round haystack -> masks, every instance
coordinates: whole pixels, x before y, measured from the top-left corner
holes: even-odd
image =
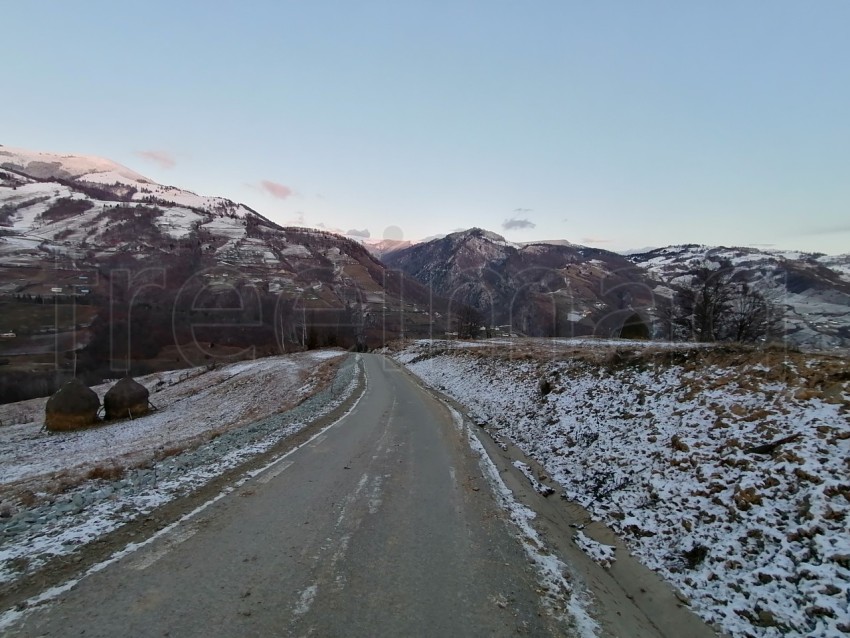
[[[51,431],[62,431],[86,428],[97,422],[97,413],[100,406],[100,401],[96,393],[79,380],[75,378],[62,385],[59,390],[48,399],[45,410],[45,427]]]
[[[104,396],[105,419],[114,419],[140,416],[149,412],[149,391],[143,386],[128,376],[117,382]]]

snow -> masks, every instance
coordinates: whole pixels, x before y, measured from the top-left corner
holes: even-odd
[[[281,255],[288,257],[311,257],[312,254],[308,248],[300,244],[288,244],[285,248],[281,250]]]
[[[143,183],[151,181],[140,174],[110,160],[93,156],[62,154],[32,151],[25,149],[4,146],[0,148],[0,166],[7,162],[20,165],[25,167],[34,162],[50,164],[57,163],[68,177],[75,178],[86,176],[86,181],[91,181],[98,174],[108,173],[113,178],[109,183],[116,181],[127,181],[135,183]]]
[[[192,232],[194,225],[198,224],[205,218],[194,211],[185,208],[176,207],[165,209],[160,217],[157,218],[156,223],[165,234],[175,239],[181,239],[188,236]]]
[[[517,460],[512,463],[529,481],[536,492],[544,496],[549,496],[554,493],[554,489],[541,483],[537,479],[534,475],[529,465],[526,464],[521,461]]]
[[[38,606],[55,601],[62,594],[68,591],[87,576],[96,573],[164,537],[171,537],[172,542],[178,542],[194,534],[197,528],[191,522],[198,514],[228,495],[251,479],[261,475],[275,466],[287,463],[286,459],[300,449],[312,443],[348,416],[357,406],[365,393],[361,393],[350,408],[335,421],[314,434],[308,439],[260,468],[248,471],[232,485],[226,487],[215,496],[139,543],[131,543],[105,560],[88,568],[83,575],[47,589],[29,599],[24,604],[0,614],[0,631],[4,631],[19,622]],[[139,495],[135,503],[121,498],[102,508],[103,516],[96,512],[89,512],[80,524],[53,534],[41,542],[18,544],[0,549],[0,557],[8,558],[14,555],[63,555],[69,553],[78,544],[90,541],[120,525],[120,520],[115,519],[115,512],[136,508],[135,515],[140,516],[174,497],[174,485],[159,485]],[[323,413],[327,413],[353,392],[356,381],[356,375],[339,397],[325,408]],[[265,450],[275,442],[273,438],[243,452],[242,457]],[[212,468],[208,478],[229,468],[225,461]],[[162,555],[154,553],[143,561],[157,560]],[[137,569],[142,563],[137,561],[130,566]],[[355,359],[359,366],[360,360],[359,354]],[[293,432],[282,432],[281,437]],[[0,583],[4,573],[0,570]]]
[[[135,187],[143,186],[151,182],[140,175],[131,176],[132,171],[126,170],[106,170],[95,172],[85,173],[76,177],[77,181],[86,182],[94,184],[111,185],[117,183]]]
[[[9,189],[3,192],[2,204],[19,206],[11,218],[12,228],[19,232],[31,231],[38,227],[37,218],[53,205],[57,199],[71,196],[72,192],[68,187],[53,183],[34,183],[21,186],[14,190]],[[31,201],[29,205],[23,205]]]
[[[727,260],[732,263],[738,273],[743,273],[758,286],[764,289],[784,314],[785,336],[798,346],[813,349],[831,349],[848,345],[846,333],[850,323],[850,294],[845,283],[850,283],[850,259],[847,255],[823,256],[797,251],[760,251],[753,248],[734,248],[699,246],[674,246],[631,257],[633,262],[649,271],[651,275],[667,284],[685,283],[687,271],[695,264],[705,264],[712,268],[718,268],[721,260]],[[790,281],[792,290],[799,286],[800,277],[809,281],[808,288],[802,293],[788,291]],[[669,298],[673,292],[668,289],[656,288],[655,293]],[[836,323],[825,325],[830,319]]]
[[[611,566],[616,559],[615,554],[615,547],[603,544],[588,537],[583,531],[578,530],[573,538],[574,542],[589,556],[600,565],[607,568]]]
[[[825,265],[835,272],[839,274],[844,281],[850,282],[850,254],[843,254],[845,255],[831,256],[825,256],[818,258],[818,262]]]
[[[698,614],[733,635],[770,636],[832,636],[848,631],[850,576],[850,482],[846,479],[850,460],[850,382],[846,380],[847,360],[789,352],[725,354],[708,349],[686,351],[671,361],[662,347],[630,348],[638,358],[630,363],[613,363],[609,354],[618,349],[613,343],[571,340],[562,352],[516,341],[501,348],[439,348],[432,342],[414,343],[395,357],[421,378],[465,405],[474,419],[518,445],[577,501],[622,537],[636,556],[686,594]],[[771,456],[749,453],[747,449],[792,434],[803,435]],[[538,381],[548,379],[552,390],[543,396]]]
[[[246,235],[246,230],[244,225],[237,220],[225,217],[216,217],[206,223],[202,224],[202,228],[209,231],[214,235],[226,237],[230,239],[243,239]]]

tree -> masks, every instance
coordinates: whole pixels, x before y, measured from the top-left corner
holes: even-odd
[[[675,300],[677,308],[674,318],[674,323],[682,337],[702,342],[709,342],[721,339],[723,335],[722,324],[732,305],[732,265],[728,262],[720,262],[717,267],[712,267],[711,262],[704,262],[691,272],[689,283],[682,287]]]
[[[480,336],[482,324],[481,314],[479,310],[471,305],[463,305],[460,309],[457,315],[457,330],[459,338],[475,339]]]
[[[765,287],[746,280],[746,273],[735,273],[730,261],[704,262],[691,271],[689,280],[680,290],[674,298],[671,321],[675,337],[703,342],[721,341],[754,342],[767,337],[774,332],[781,317],[778,307]]]
[[[754,342],[769,336],[774,333],[781,319],[781,315],[773,299],[766,293],[759,290],[751,284],[743,282],[736,286],[729,313],[727,330],[729,339],[739,342]]]

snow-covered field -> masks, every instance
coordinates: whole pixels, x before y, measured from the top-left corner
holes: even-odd
[[[316,380],[309,376],[320,362],[344,354],[338,350],[325,350],[246,361],[209,370],[205,367],[154,374],[136,379],[150,390],[150,401],[158,410],[146,416],[79,431],[48,434],[43,428],[46,397],[0,406],[0,423],[15,423],[0,428],[0,506],[4,490],[13,484],[24,482],[29,489],[44,487],[43,482],[58,473],[73,475],[103,464],[130,467],[146,460],[167,449],[187,447],[211,435],[263,417],[296,404],[312,390]],[[93,387],[101,400],[113,383]]]
[[[139,379],[152,391],[151,400],[160,410],[144,417],[76,432],[49,434],[41,430],[44,399],[2,406],[6,418],[16,414],[23,422],[0,428],[0,585],[16,580],[58,556],[66,556],[121,525],[144,516],[162,504],[193,491],[303,429],[306,424],[329,413],[354,392],[359,372],[355,358],[348,358],[335,373],[322,365],[346,354],[339,350],[326,350],[241,362],[208,371],[204,368],[151,375]],[[101,396],[109,386],[95,388]]]
[[[762,352],[719,348],[681,349],[617,341],[551,342],[532,340],[465,348],[457,343],[419,341],[394,355],[422,379],[464,404],[495,438],[506,437],[536,459],[572,498],[617,531],[638,558],[676,585],[702,617],[735,636],[835,636],[850,631],[850,387],[847,358],[778,351]],[[575,542],[603,563],[614,558],[587,538],[577,533]],[[750,449],[795,434],[801,436],[764,455]]]

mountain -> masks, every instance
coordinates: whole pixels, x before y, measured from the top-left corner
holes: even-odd
[[[792,345],[813,349],[828,349],[850,346],[850,255],[829,256],[809,253],[691,245],[666,247],[626,256],[565,241],[515,244],[492,232],[475,228],[384,255],[385,263],[432,287],[437,295],[475,306],[483,315],[483,324],[503,326],[502,332],[516,332],[533,336],[565,336],[591,334],[601,336],[666,335],[663,309],[669,307],[677,290],[689,281],[691,270],[702,264],[731,264],[735,282],[745,282],[766,294],[782,315],[781,333]]]
[[[369,252],[375,257],[380,260],[390,253],[410,247],[414,243],[407,240],[397,240],[387,239],[375,240],[365,239],[360,241]]]
[[[825,349],[850,346],[850,255],[831,256],[793,251],[767,251],[749,248],[712,247],[692,244],[662,248],[628,256],[633,263],[645,269],[652,277],[669,285],[668,296],[686,273],[696,265],[704,263],[730,263],[738,280],[747,281],[765,291],[782,311],[785,337],[793,344],[808,348]]]
[[[243,352],[247,347],[268,351],[313,345],[376,346],[400,334],[427,335],[439,319],[440,304],[423,285],[388,269],[357,242],[328,232],[280,226],[248,207],[224,198],[205,196],[155,182],[123,166],[102,158],[35,152],[0,145],[0,335],[0,356],[14,365],[20,357],[40,357],[55,365],[50,356],[80,350],[79,362],[121,369],[130,361],[146,361],[155,367]]]
[[[400,270],[433,289],[435,294],[448,298],[455,304],[468,304],[479,309],[485,326],[502,326],[502,332],[516,332],[533,336],[566,336],[583,335],[618,336],[622,334],[635,336],[648,332],[654,312],[654,290],[659,284],[626,258],[613,252],[573,245],[567,242],[518,245],[507,241],[501,236],[478,227],[387,254],[383,259],[387,265]]]

